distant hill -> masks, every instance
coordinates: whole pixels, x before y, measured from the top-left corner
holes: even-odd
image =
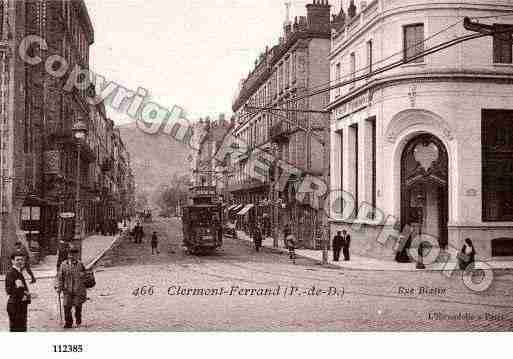
[[[133,170],[138,192],[146,192],[151,194],[162,185],[169,184],[174,175],[180,175],[189,174],[190,166],[190,155],[194,152],[187,146],[180,143],[166,134],[160,134],[150,135],[140,130],[135,123],[126,124],[118,126],[122,138],[130,154],[131,162],[131,166]]]

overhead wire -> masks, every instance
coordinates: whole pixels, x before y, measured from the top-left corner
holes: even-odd
[[[349,81],[345,81],[340,85],[331,86],[332,83],[340,83],[340,79],[330,80],[330,81],[310,88],[306,94],[279,102],[273,105],[272,108],[276,109],[280,106],[300,101],[307,98],[312,97],[331,90],[335,88],[344,86],[353,82],[362,80],[354,75],[369,70],[368,64],[352,73],[344,75],[344,78],[352,77]],[[414,44],[409,47],[396,52],[372,64],[374,66],[389,60],[394,57],[402,54],[408,50],[416,47],[429,41],[463,22],[462,18],[432,35]],[[253,117],[261,112],[263,110],[255,110],[254,112],[248,111],[240,117],[244,122],[248,119]],[[513,16],[513,12],[506,14],[499,14],[491,16],[469,17],[472,19],[495,18]],[[403,59],[391,64],[392,65],[399,63],[403,64],[413,61],[410,59],[406,63]],[[376,72],[371,70],[367,75],[379,73],[384,72],[382,71]],[[269,103],[269,96],[265,98],[264,103]],[[319,93],[318,89],[324,90]],[[439,45],[435,45],[432,49],[437,47]],[[450,40],[445,43],[449,43],[453,40]],[[465,41],[472,39],[471,38],[463,41]],[[369,76],[364,75],[364,78]],[[394,67],[390,68],[391,69],[396,68]]]
[[[411,45],[410,47],[404,48],[382,59],[377,61],[372,64],[374,66],[380,64],[389,60],[392,58],[402,54],[406,51],[417,47],[417,46],[426,44],[430,40],[438,36],[454,27],[459,24],[463,22],[463,18],[449,25],[441,30],[426,38]],[[309,88],[309,92],[319,89],[336,82],[340,81],[340,79],[335,79]],[[363,67],[356,70],[354,74],[366,71],[369,69],[368,65]],[[269,103],[271,96],[267,96],[264,100],[265,103]],[[343,77],[349,77],[353,75],[353,74],[348,74]],[[279,102],[274,106],[279,106],[280,104]],[[250,113],[249,115],[251,118],[252,116]]]

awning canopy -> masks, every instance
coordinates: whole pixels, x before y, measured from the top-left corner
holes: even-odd
[[[234,204],[230,206],[226,209],[229,211],[233,210],[236,207],[241,206],[238,204]]]
[[[248,204],[237,213],[237,215],[245,215],[250,209],[254,207],[254,204]]]

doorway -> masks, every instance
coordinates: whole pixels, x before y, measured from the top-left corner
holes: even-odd
[[[408,142],[404,149],[401,159],[401,226],[410,225],[413,229],[413,237],[417,234],[427,234],[437,238],[440,248],[446,248],[448,241],[448,157],[446,149],[442,142],[436,137],[430,134],[423,134],[415,137]],[[397,254],[396,261],[410,261],[407,252],[411,244],[410,238],[401,252]]]

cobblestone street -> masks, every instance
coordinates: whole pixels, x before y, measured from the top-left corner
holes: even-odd
[[[401,330],[405,331],[426,330],[511,330],[513,326],[513,273],[509,271],[496,272],[493,286],[484,294],[471,293],[458,277],[447,278],[438,272],[398,272],[343,270],[334,266],[323,267],[306,258],[299,258],[296,265],[291,264],[287,256],[276,253],[269,249],[256,253],[248,243],[234,239],[225,239],[224,247],[214,255],[197,257],[188,255],[181,249],[181,223],[176,219],[159,219],[156,223],[145,226],[146,237],[143,244],[135,244],[126,237],[100,261],[96,269],[97,286],[88,293],[90,300],[84,306],[85,326],[74,331],[182,331],[205,330]],[[39,295],[29,307],[29,331],[60,331],[58,305],[52,279],[41,279],[31,290]],[[160,255],[152,255],[148,239],[154,229],[160,236]],[[0,314],[1,330],[7,330],[8,322],[4,309]],[[204,294],[215,294],[214,288],[220,295],[193,295],[192,288],[205,289]],[[260,296],[256,290],[261,288],[269,294],[273,291],[278,295]],[[427,294],[419,294],[419,287],[433,290]],[[0,304],[5,309],[5,296],[2,292]]]

